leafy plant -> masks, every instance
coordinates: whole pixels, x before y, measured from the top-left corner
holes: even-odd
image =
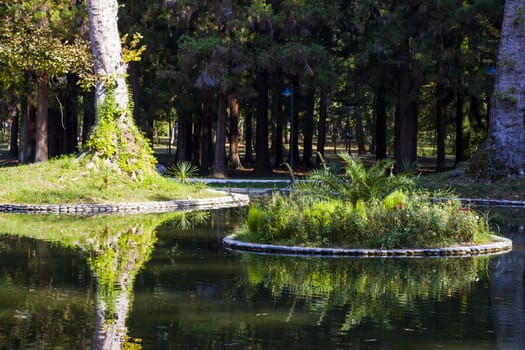
[[[199,172],[199,168],[195,165],[188,161],[183,161],[169,167],[167,171],[167,175],[175,177],[180,183],[186,184],[189,183],[190,179],[197,176]]]

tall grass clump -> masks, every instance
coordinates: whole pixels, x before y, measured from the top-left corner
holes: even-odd
[[[459,243],[482,243],[490,240],[490,230],[487,217],[480,215],[470,208],[463,206],[459,200],[455,199],[440,201],[433,200],[434,194],[415,188],[413,179],[405,175],[395,175],[391,172],[392,162],[386,160],[380,161],[367,169],[358,158],[344,154],[340,156],[345,164],[344,178],[339,177],[325,165],[311,175],[308,182],[298,183],[289,195],[275,194],[267,202],[249,209],[247,225],[238,234],[238,239],[267,243],[275,243],[305,246],[349,246],[361,248],[404,248],[450,246]]]

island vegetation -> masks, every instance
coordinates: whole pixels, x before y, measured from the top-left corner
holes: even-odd
[[[492,240],[490,227],[487,216],[481,215],[468,206],[464,205],[450,193],[434,193],[415,187],[414,179],[405,174],[392,175],[393,161],[382,160],[367,169],[359,159],[346,154],[340,154],[345,163],[344,176],[339,178],[334,170],[325,165],[321,170],[315,171],[308,177],[308,181],[297,183],[289,194],[275,193],[261,204],[250,206],[246,226],[234,237],[239,240],[264,243],[316,247],[373,248],[379,249],[445,247],[458,245],[487,243]]]

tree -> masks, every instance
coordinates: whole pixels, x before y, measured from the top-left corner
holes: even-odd
[[[44,161],[48,159],[48,114],[50,79],[64,76],[69,73],[84,74],[90,67],[87,42],[80,39],[80,31],[67,32],[68,28],[77,26],[80,17],[78,6],[72,6],[71,1],[36,1],[28,2],[13,0],[6,3],[0,13],[0,58],[3,68],[2,80],[6,81],[10,85],[31,85],[36,83],[37,99],[35,161]]]
[[[126,64],[123,58],[121,43],[117,23],[118,4],[116,0],[88,0],[87,7],[89,20],[91,45],[94,62],[94,72],[97,80],[95,92],[96,118],[94,126],[86,146],[94,159],[100,159],[109,160],[114,169],[126,172],[133,178],[138,175],[147,175],[153,172],[155,163],[152,154],[152,150],[134,123],[125,76],[126,72]]]
[[[495,178],[503,176],[525,176],[525,57],[523,53],[525,49],[525,39],[523,35],[525,31],[525,6],[521,0],[506,0],[504,11],[494,88],[491,100],[491,105],[487,138],[473,157],[470,164],[470,170],[480,177]]]

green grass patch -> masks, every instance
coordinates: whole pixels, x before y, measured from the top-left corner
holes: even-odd
[[[192,198],[196,199],[217,196],[217,194],[209,191],[204,184],[183,184],[168,178],[155,174],[147,177],[131,179],[127,174],[116,172],[102,162],[94,163],[86,159],[80,159],[68,157],[64,157],[45,162],[9,167],[0,168],[0,203],[28,204],[115,203],[156,201]]]

